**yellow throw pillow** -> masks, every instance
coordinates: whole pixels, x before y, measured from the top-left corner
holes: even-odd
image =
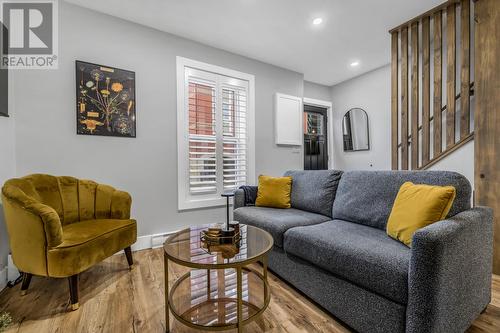
[[[290,199],[291,193],[292,177],[288,176],[284,177],[273,177],[261,175],[260,174],[258,182],[258,187],[257,198],[255,204],[257,206],[279,208],[291,208]]]
[[[391,237],[402,242],[411,248],[412,236],[419,229],[438,221],[445,219],[450,210],[456,195],[456,189],[452,186],[442,186],[416,185],[411,182],[405,182],[400,188],[394,203],[387,225],[387,234]]]

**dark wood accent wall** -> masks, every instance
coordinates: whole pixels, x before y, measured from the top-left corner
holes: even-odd
[[[423,14],[391,30],[392,52],[391,78],[393,86],[391,90],[392,116],[392,169],[415,170],[424,169],[434,164],[440,159],[472,139],[473,135],[470,126],[470,102],[474,86],[470,79],[471,67],[470,34],[471,0],[450,0]],[[397,72],[401,72],[400,85]],[[443,33],[447,39],[443,45]],[[457,44],[460,47],[457,58]],[[457,68],[461,70],[457,76]],[[431,97],[431,81],[433,85]],[[401,100],[401,105],[396,104]]]
[[[462,139],[468,135],[470,131],[470,92],[469,88],[470,84],[470,10],[470,0],[461,0],[461,33],[460,37],[461,45],[461,86],[460,93],[461,97],[460,102],[461,107],[460,132],[460,138]]]
[[[399,129],[398,123],[399,119],[398,104],[398,67],[399,49],[399,45],[398,32],[392,34],[392,41],[391,45],[392,49],[391,52],[392,56],[391,63],[391,87],[392,91],[391,96],[391,127],[392,131],[391,136],[391,146],[392,156],[391,154],[392,162],[391,160],[392,169],[398,169],[398,153],[397,155],[398,147],[399,133],[398,129]]]
[[[411,25],[411,102],[411,168],[414,169],[418,168],[419,160],[419,88],[419,23],[416,22]]]
[[[454,3],[448,6],[446,11],[447,23],[447,85],[446,83],[447,91],[447,99],[446,122],[446,148],[449,149],[455,144],[455,113],[456,109],[455,107],[456,85],[456,22],[455,18],[456,8]]]
[[[500,275],[500,140],[500,39],[500,0],[477,0],[475,4],[475,76],[475,112],[474,116],[475,138],[475,204],[493,208],[495,225],[493,272]]]
[[[430,159],[430,17],[425,17],[422,21],[422,72],[422,164],[427,164]]]
[[[408,28],[404,27],[401,31],[401,100],[401,154],[403,157],[401,161],[401,169],[408,170],[408,108],[409,104],[408,99]]]
[[[433,105],[433,132],[434,136],[433,155],[435,159],[442,153],[442,114],[441,110],[442,104],[442,11],[438,10],[433,16],[433,23],[434,33],[433,42],[434,52],[433,57],[434,61],[433,80],[434,84]]]

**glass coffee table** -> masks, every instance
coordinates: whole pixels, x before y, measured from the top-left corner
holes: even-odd
[[[267,278],[267,256],[273,245],[273,238],[268,232],[256,227],[245,225],[240,225],[241,240],[235,245],[230,244],[218,245],[215,249],[211,247],[209,251],[201,240],[200,236],[201,231],[207,229],[209,225],[187,228],[169,236],[164,244],[165,298],[166,332],[170,332],[169,311],[181,323],[191,328],[212,331],[218,331],[228,329],[236,329],[241,332],[244,325],[254,320],[266,310],[270,300],[270,290]],[[188,272],[177,278],[169,291],[168,281],[169,277],[168,265],[170,261],[187,268]],[[262,273],[249,265],[258,261],[262,261]]]

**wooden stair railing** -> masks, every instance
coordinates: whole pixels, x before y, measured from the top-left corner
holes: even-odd
[[[470,54],[470,40],[471,0],[450,0],[429,11],[391,30],[391,75],[392,87],[391,92],[392,138],[391,142],[392,154],[392,169],[415,170],[428,168],[472,139],[474,135],[470,128],[470,99],[474,92],[474,85],[470,80],[471,67]],[[460,121],[456,122],[457,100],[460,100]],[[460,46],[460,58],[457,59],[456,45]],[[443,90],[443,70],[446,74],[446,82]],[[442,105],[444,92],[446,92],[446,105]],[[443,33],[446,33],[446,46],[443,45]],[[442,117],[444,113],[446,122],[442,129]],[[457,122],[460,135],[456,140]],[[432,82],[431,79],[431,61],[433,61]],[[442,145],[443,137],[446,143],[443,151]],[[446,68],[442,68],[444,55]],[[456,30],[458,21],[460,25],[460,31]],[[455,74],[459,65],[460,75]],[[431,96],[431,81],[434,88]],[[433,136],[431,141],[431,122]],[[457,90],[457,81],[461,83]],[[420,140],[411,140],[416,136]]]
[[[438,153],[434,153],[434,155],[432,159],[423,160],[422,164],[418,168],[418,170],[424,170],[430,167],[435,164],[442,159],[448,156],[453,152],[470,141],[474,139],[474,131],[470,132],[469,129],[465,136],[461,136],[460,140],[455,143],[452,147]],[[419,125],[418,132],[422,131],[425,123],[430,124],[434,119],[434,115],[431,115],[427,120],[423,119],[423,124]],[[472,82],[469,87],[469,94],[468,99],[474,95],[474,82]],[[412,134],[408,134],[408,143],[406,144],[411,145],[412,141]],[[445,104],[441,109],[441,114],[448,108]],[[460,93],[455,96],[456,101],[462,97]],[[398,143],[397,147],[400,148],[402,144]],[[468,122],[467,126],[470,126]],[[425,152],[422,153],[425,154]]]

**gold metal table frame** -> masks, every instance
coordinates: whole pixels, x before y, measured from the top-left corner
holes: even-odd
[[[164,269],[165,291],[165,326],[166,332],[170,332],[170,323],[169,312],[171,312],[175,319],[188,327],[201,330],[212,331],[220,331],[232,329],[237,329],[238,333],[242,332],[243,326],[259,318],[269,305],[270,299],[270,289],[268,281],[268,269],[267,264],[268,258],[268,254],[271,249],[273,244],[272,237],[266,232],[260,229],[263,232],[270,238],[270,246],[266,247],[259,255],[243,260],[235,262],[219,263],[204,263],[190,262],[169,254],[165,249],[165,247],[170,240],[181,232],[174,234],[167,239],[164,246]],[[193,270],[206,270],[207,274],[207,300],[195,305],[180,313],[175,305],[174,296],[178,288],[190,275]],[[195,311],[203,305],[208,303],[236,303],[237,307],[237,321],[233,323],[228,323],[212,325],[208,326],[195,323],[186,319],[186,314],[190,313]],[[225,297],[211,298],[210,293],[211,288],[210,284],[211,270],[225,270],[233,268],[236,272],[236,298],[232,297]],[[264,294],[262,306],[258,306],[248,301],[243,301],[242,275],[244,271],[253,274],[262,281]],[[169,260],[179,265],[193,269],[184,274],[176,280],[169,291],[169,272],[168,272]],[[249,265],[260,261],[262,264],[262,273],[248,266]],[[253,314],[249,313],[247,318],[243,319],[243,305],[254,310]]]

